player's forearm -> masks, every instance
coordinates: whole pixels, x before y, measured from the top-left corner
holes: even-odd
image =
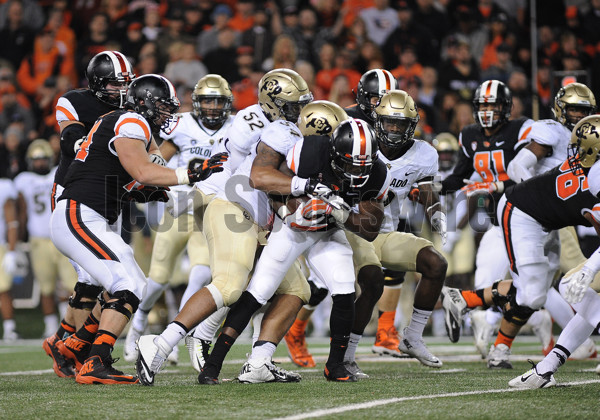
[[[381,225],[381,220],[377,220],[377,218],[371,215],[364,215],[359,213],[351,212],[344,225],[345,229],[355,233],[362,238],[370,242],[374,241],[378,235]]]
[[[15,251],[18,240],[18,231],[20,224],[16,216],[16,211],[15,204],[13,200],[8,200],[5,204],[4,208],[5,218],[7,229],[7,249],[10,251]]]
[[[253,166],[250,176],[250,185],[254,188],[260,190],[269,194],[288,195],[292,193],[292,180],[293,178],[283,173],[276,169],[269,167],[259,167]]]
[[[149,162],[137,166],[128,172],[135,180],[141,184],[149,186],[157,186],[164,187],[181,184],[181,183],[175,170],[164,167],[160,165]],[[185,171],[187,174],[187,168],[183,168]]]

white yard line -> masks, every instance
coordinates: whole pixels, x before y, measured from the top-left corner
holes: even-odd
[[[499,393],[525,391],[521,389],[505,388],[507,389],[497,389],[477,391],[472,391],[438,394],[429,394],[410,397],[405,397],[377,400],[356,404],[346,405],[329,409],[325,409],[274,419],[275,420],[297,420],[313,418],[317,418],[329,415],[342,413],[365,409],[402,402],[429,399],[441,398],[458,397],[472,395],[494,394]],[[583,381],[561,383],[560,386],[574,386],[600,383],[600,379]]]

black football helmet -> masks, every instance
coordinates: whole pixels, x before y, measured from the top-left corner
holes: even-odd
[[[172,83],[164,77],[156,74],[148,74],[135,79],[130,85],[127,94],[127,98],[126,107],[127,107],[142,115],[149,123],[154,131],[162,130],[169,134],[169,127],[179,120],[175,114],[180,106],[180,102],[177,97],[175,89]]]
[[[380,69],[374,69],[366,72],[362,75],[358,84],[357,91],[356,100],[359,107],[366,115],[371,116],[377,104],[372,102],[372,98],[377,97],[377,103],[384,93],[390,90],[398,89],[398,84],[396,79],[388,70]]]
[[[117,51],[104,51],[94,56],[90,61],[87,67],[85,74],[88,81],[90,90],[95,94],[98,99],[113,106],[121,108],[125,104],[127,86],[135,77],[131,64],[123,54]],[[108,83],[122,86],[119,88],[107,88]]]
[[[349,119],[341,122],[330,137],[330,155],[332,168],[337,177],[352,188],[358,188],[364,186],[369,178],[372,167],[378,158],[378,148],[376,136],[374,130],[368,123],[363,120],[357,119]]]
[[[512,96],[510,90],[503,82],[496,80],[487,80],[480,85],[475,92],[473,100],[474,114],[474,118],[481,127],[488,128],[492,128],[507,122],[511,114],[512,102]],[[501,108],[497,111],[480,111],[480,104],[499,104]],[[498,113],[498,118],[495,120],[495,113]]]

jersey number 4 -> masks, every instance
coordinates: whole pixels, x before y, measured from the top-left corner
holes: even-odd
[[[509,177],[506,173],[504,165],[504,150],[495,150],[493,151],[479,152],[475,153],[473,160],[475,169],[479,174],[484,182],[505,181],[509,179]]]
[[[74,159],[84,162],[87,158],[89,154],[89,148],[92,143],[93,139],[93,135],[97,130],[101,122],[101,119],[99,119],[92,128],[84,141],[81,145]]]
[[[589,189],[587,177],[583,173],[576,175],[571,171],[568,161],[566,161],[561,165],[560,169],[562,173],[556,179],[556,193],[558,197],[565,201],[577,194],[580,190],[584,191]]]

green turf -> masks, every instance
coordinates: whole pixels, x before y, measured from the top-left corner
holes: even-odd
[[[30,340],[14,345],[0,345],[0,419],[61,418],[177,419],[184,418],[235,418],[258,419],[290,416],[388,399],[400,399],[366,408],[324,415],[320,418],[426,419],[600,419],[598,397],[600,383],[565,386],[544,390],[505,392],[508,380],[529,369],[527,361],[515,361],[513,371],[489,371],[484,362],[476,358],[469,337],[457,345],[451,345],[442,339],[427,339],[433,352],[442,358],[445,366],[440,370],[423,367],[418,362],[372,356],[369,350],[370,339],[359,350],[359,364],[372,378],[351,384],[328,383],[323,379],[322,371],[327,349],[326,340],[310,340],[310,347],[317,359],[317,369],[298,369],[304,379],[299,383],[245,385],[232,380],[213,387],[198,385],[184,345],[180,347],[180,365],[168,367],[157,377],[155,387],[132,386],[78,385],[74,380],[57,378],[51,370],[51,362],[40,347],[41,341]],[[555,377],[560,384],[582,381],[599,381],[600,377],[592,371],[598,361],[569,361]],[[223,369],[221,379],[234,379],[249,348],[248,344],[236,344]],[[515,342],[514,353],[521,360],[525,354],[532,354],[539,360],[538,346],[532,339]],[[284,347],[277,350],[276,360],[281,360],[284,368],[295,369],[287,360]],[[134,372],[133,364],[121,360],[115,366],[127,372]],[[452,395],[436,398],[435,395],[476,392],[472,395]],[[112,355],[121,356],[122,339]],[[487,390],[499,392],[478,394]],[[464,356],[468,361],[458,361]]]

